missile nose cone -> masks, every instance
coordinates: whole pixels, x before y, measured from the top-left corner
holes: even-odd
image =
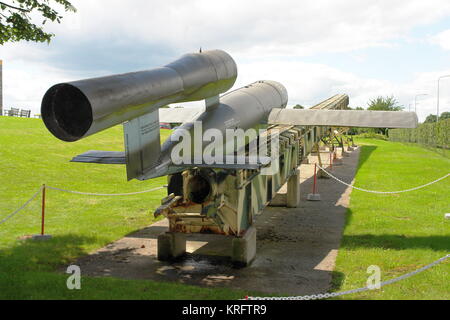
[[[79,140],[87,133],[91,126],[93,121],[93,117],[91,105],[86,96],[76,87],[70,84],[58,84],[49,89],[44,96],[41,107],[41,114],[44,122],[49,131],[56,137],[64,141],[71,142]]]

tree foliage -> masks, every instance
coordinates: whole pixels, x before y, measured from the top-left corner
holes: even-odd
[[[294,106],[293,109],[306,109],[301,105],[298,104]]]
[[[437,121],[437,116],[432,114],[430,114],[426,119],[424,123],[436,123]],[[441,121],[445,120],[450,119],[450,112],[444,112],[440,115],[439,120]]]
[[[441,122],[443,120],[450,119],[450,112],[443,112],[440,117]]]
[[[437,116],[435,115],[431,115],[433,114],[429,115],[426,119],[424,123],[436,123],[437,121]]]
[[[403,110],[403,106],[400,106],[394,96],[386,97],[378,96],[377,98],[370,100],[370,101],[368,105],[369,106],[368,110],[373,111],[399,111]]]
[[[382,97],[384,96],[379,96],[376,98],[371,100],[368,104],[368,110],[371,111],[399,111],[403,110],[403,106],[399,105],[397,100],[392,96]],[[388,133],[388,129],[384,128],[378,128],[380,129],[375,129],[375,132],[380,134],[387,135]]]
[[[37,42],[49,42],[54,34],[46,32],[43,29],[46,22],[51,21],[60,23],[62,16],[54,7],[54,5],[61,5],[65,12],[76,12],[75,8],[69,1],[65,0],[6,0],[0,2],[0,46],[7,42],[15,42],[23,40]],[[41,23],[36,24],[31,20],[34,19],[42,19]]]

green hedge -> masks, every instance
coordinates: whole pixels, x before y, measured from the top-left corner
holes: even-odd
[[[450,119],[445,119],[447,120],[442,120],[437,123],[427,123],[419,125],[419,127],[415,129],[395,129],[389,131],[389,137],[391,141],[402,142],[416,143],[433,147],[437,147],[447,149],[449,149],[450,143],[449,141],[450,137]]]

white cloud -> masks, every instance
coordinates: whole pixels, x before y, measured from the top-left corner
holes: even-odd
[[[79,9],[77,14],[69,14],[65,19],[64,36],[77,38],[88,37],[106,37],[119,42],[125,37],[144,42],[167,44],[182,51],[190,51],[200,47],[209,48],[221,48],[227,50],[239,50],[243,53],[257,55],[305,55],[317,53],[322,51],[335,52],[347,51],[376,46],[388,45],[388,41],[404,36],[414,26],[430,23],[450,14],[450,2],[446,0],[423,0],[401,1],[382,0],[362,1],[358,0],[336,1],[317,0],[303,1],[292,0],[282,1],[263,0],[253,1],[230,0],[226,1],[196,0],[192,1],[176,0],[160,2],[141,0],[128,1],[126,5],[122,0],[109,0],[107,5],[102,1],[88,1],[74,0],[75,6]],[[58,26],[53,30],[61,35],[61,27]]]
[[[450,29],[448,29],[437,34],[430,39],[432,43],[439,45],[439,46],[445,50],[450,50]]]
[[[336,1],[315,0],[307,1],[275,1],[271,0],[245,1],[238,0],[222,1],[200,0],[188,1],[176,0],[170,1],[122,0],[92,1],[72,0],[79,12],[66,14],[61,24],[51,24],[49,30],[56,34],[56,40],[52,46],[23,43],[0,46],[0,59],[4,59],[4,77],[5,103],[6,107],[30,105],[38,113],[40,101],[46,89],[55,83],[109,73],[102,60],[97,62],[93,50],[111,50],[112,46],[124,48],[125,61],[129,52],[139,52],[142,56],[147,55],[140,48],[164,49],[172,55],[163,59],[168,62],[176,56],[197,50],[200,46],[205,49],[220,48],[230,53],[237,61],[239,68],[238,84],[243,85],[265,78],[279,81],[286,85],[291,96],[290,104],[312,105],[338,92],[349,93],[352,106],[365,106],[368,100],[378,95],[395,95],[405,106],[417,92],[427,91],[435,95],[435,85],[436,73],[417,74],[409,83],[398,84],[388,79],[375,79],[366,77],[322,63],[307,63],[301,61],[302,57],[313,56],[323,53],[346,52],[357,61],[367,61],[368,57],[356,51],[365,48],[394,46],[398,39],[408,40],[410,30],[415,27],[432,23],[450,15],[450,0],[422,0],[398,1],[384,0],[362,1],[358,0]],[[69,62],[73,57],[67,57],[68,44],[86,55],[93,67],[87,72],[75,65],[62,69],[60,62]],[[448,43],[448,30],[432,38],[442,46]],[[421,103],[420,112],[431,113],[433,104],[425,99]],[[444,89],[442,100],[444,109],[446,93]],[[89,47],[93,43],[101,44],[95,48]],[[94,67],[102,62],[102,67]]]
[[[411,102],[414,112],[414,97],[418,94],[427,93],[428,96],[418,98],[418,115],[422,121],[430,114],[436,114],[437,100],[437,78],[444,74],[450,74],[450,69],[433,72],[418,73],[414,75],[412,81],[404,83],[399,83],[392,81],[361,77],[353,73],[344,71],[322,64],[305,63],[300,61],[287,61],[280,59],[267,64],[263,61],[256,61],[242,65],[240,69],[241,75],[237,85],[243,85],[260,79],[279,80],[287,87],[290,99],[289,104],[294,105],[298,103],[305,106],[311,106],[337,93],[345,93],[350,95],[350,107],[367,107],[367,102],[380,95],[385,96],[393,95],[407,111]],[[441,80],[441,92],[440,96],[441,112],[450,111],[450,79]]]

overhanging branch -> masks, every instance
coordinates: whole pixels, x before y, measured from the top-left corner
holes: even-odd
[[[11,5],[0,1],[0,5],[3,5],[12,9],[17,10],[23,12],[27,12],[27,13],[31,11],[29,9],[25,9]]]

